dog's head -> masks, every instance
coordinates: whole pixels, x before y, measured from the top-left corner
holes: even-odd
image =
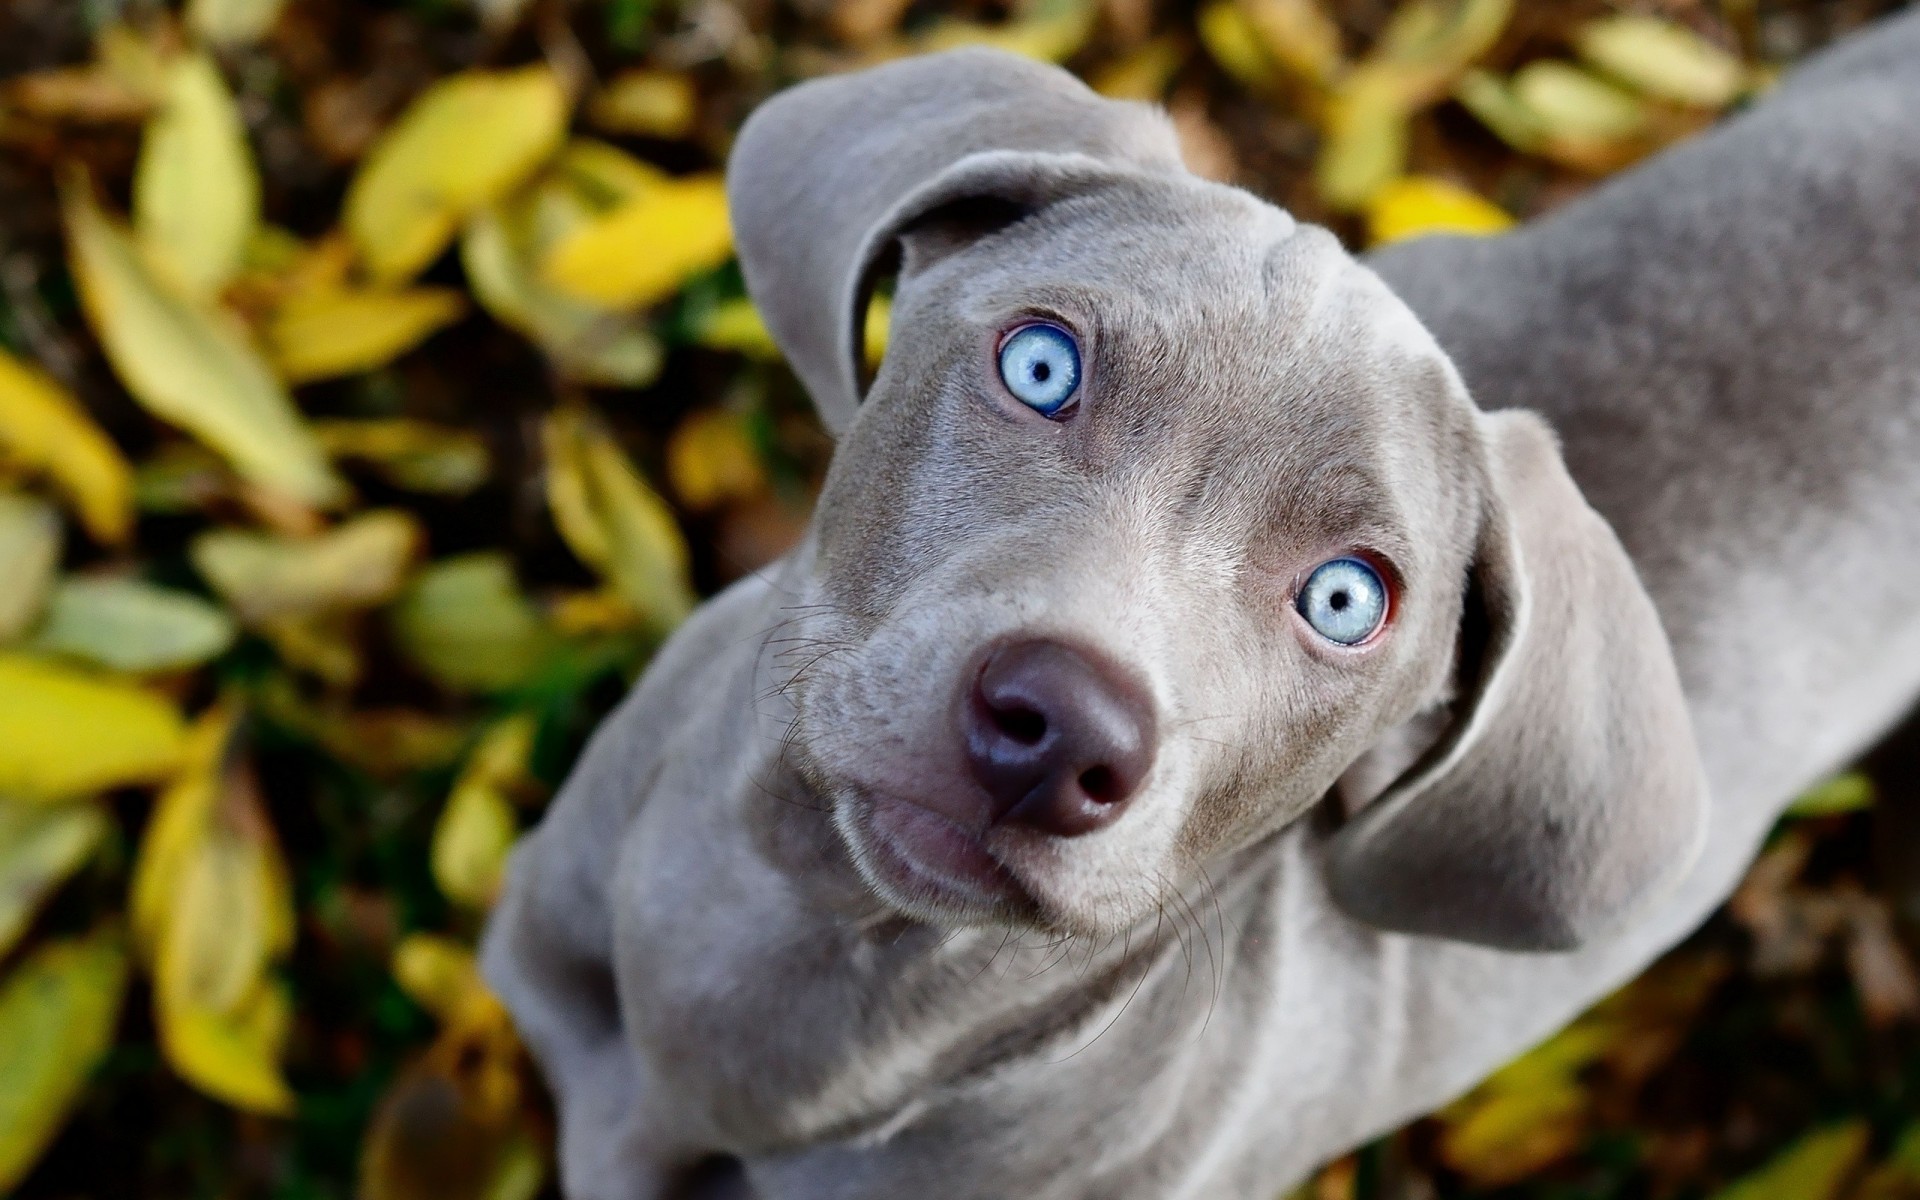
[[[1339,833],[1330,859],[1334,894],[1353,913],[1382,926],[1528,948],[1575,945],[1678,876],[1699,843],[1705,809],[1700,769],[1668,644],[1626,555],[1568,477],[1549,433],[1530,415],[1477,411],[1451,364],[1408,309],[1330,237],[1247,194],[1185,173],[1168,123],[1151,108],[1102,100],[1063,73],[992,52],[963,50],[799,86],[762,107],[740,135],[729,182],[740,257],[754,299],[841,443],[820,502],[791,637],[796,754],[876,894],[903,912],[944,923],[1007,922],[1082,933],[1126,928],[1214,861],[1294,821],[1398,728],[1438,711],[1444,731]],[[890,347],[875,379],[863,387],[858,334],[873,275],[892,259],[898,270]]]

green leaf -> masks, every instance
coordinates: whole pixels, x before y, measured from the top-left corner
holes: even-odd
[[[1835,1200],[1866,1150],[1870,1131],[1864,1120],[1854,1120],[1808,1133],[1756,1171],[1716,1193],[1712,1200]]]
[[[14,640],[33,624],[46,602],[60,555],[61,529],[58,515],[50,505],[38,499],[0,492],[0,644]]]
[[[223,610],[190,593],[158,587],[137,579],[67,579],[55,590],[45,618],[32,639],[31,649],[80,658],[115,670],[133,673],[168,671],[197,666],[227,651],[236,637],[235,623]]]
[[[1875,790],[1871,779],[1862,772],[1855,771],[1842,774],[1801,795],[1786,811],[1787,816],[1800,818],[1828,816],[1864,810],[1872,806],[1875,799]]]
[[[84,939],[51,943],[22,963],[0,987],[0,1192],[8,1191],[21,1181],[58,1132],[92,1072],[108,1050],[123,999],[128,972],[127,954],[117,933],[103,930]]]
[[[558,647],[558,640],[520,588],[509,558],[501,552],[483,552],[447,559],[423,569],[390,612],[394,634],[402,650],[427,673],[450,689],[489,692],[507,691],[525,682]]]

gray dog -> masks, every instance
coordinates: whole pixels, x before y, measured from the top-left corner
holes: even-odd
[[[698,612],[597,736],[543,825],[519,851],[484,957],[559,1099],[563,1183],[577,1200],[735,1194],[772,1198],[1271,1197],[1319,1161],[1448,1099],[1611,988],[1696,924],[1732,886],[1785,800],[1868,744],[1920,689],[1920,19],[1910,13],[1819,57],[1751,113],[1510,237],[1417,243],[1360,266],[1325,232],[1181,168],[1167,123],[1149,108],[1100,100],[1063,73],[981,51],[918,59],[793,88],[747,123],[731,164],[735,227],[750,291],[841,444],[803,547]],[[860,379],[855,332],[873,274],[897,262],[894,340],[876,379]]]

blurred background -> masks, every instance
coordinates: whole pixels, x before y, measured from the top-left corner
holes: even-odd
[[[1105,93],[1166,104],[1194,170],[1248,187],[1364,246],[1439,230],[1495,235],[1750,102],[1796,59],[1895,5],[1868,0],[987,0],[6,0],[0,7],[0,1195],[518,1200],[552,1194],[550,1108],[470,957],[513,839],[537,817],[589,731],[697,600],[782,553],[800,533],[830,448],[741,289],[719,182],[732,132],[759,100],[792,81],[920,50],[982,41],[1067,65]],[[1731,904],[1644,977],[1443,1112],[1327,1168],[1299,1194],[1312,1200],[1456,1197],[1877,1200],[1920,1196],[1919,828],[1912,812],[1917,748],[1896,742],[1798,803]],[[869,319],[869,354],[885,350],[885,300]]]

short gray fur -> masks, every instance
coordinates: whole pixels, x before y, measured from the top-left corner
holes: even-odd
[[[520,849],[484,958],[559,1098],[562,1181],[575,1200],[673,1197],[703,1158],[738,1157],[732,1188],[775,1198],[1271,1197],[1320,1161],[1449,1099],[1647,964],[1727,895],[1785,802],[1870,744],[1920,688],[1920,16],[1909,12],[1818,57],[1752,111],[1505,238],[1414,242],[1370,260],[1419,320],[1328,237],[1239,192],[1186,176],[1157,115],[1094,98],[1063,74],[975,51],[795,88],[748,123],[733,163],[735,222],[750,288],[842,444],[805,544],[697,612],[599,732],[540,829]],[[1169,734],[1146,791],[1112,828],[1063,847],[991,833],[1026,899],[973,911],[880,873],[871,822],[880,806],[965,776],[936,729],[954,678],[980,642],[1028,628],[1079,637],[1149,681]],[[1406,607],[1378,653],[1336,661],[1286,633],[1286,571],[1351,537],[1382,544],[1405,574]],[[1038,306],[1084,328],[1088,410],[1056,427],[998,406],[981,371],[1006,314]],[[852,333],[866,270],[897,239],[904,248],[890,355],[862,402]]]

